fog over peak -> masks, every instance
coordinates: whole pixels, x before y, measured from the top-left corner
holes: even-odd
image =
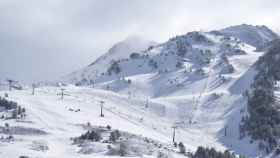
[[[276,0],[253,0],[243,1],[239,0],[235,1],[215,0],[211,1],[201,0],[192,1],[172,0],[156,0],[152,1],[144,0],[106,0],[102,1],[94,0],[85,0],[81,1],[69,0],[50,0],[46,1],[38,0],[1,0],[0,5],[0,78],[4,78],[8,77],[27,82],[32,82],[38,80],[52,80],[87,65],[104,53],[114,44],[127,37],[136,34],[153,41],[162,42],[173,36],[183,34],[189,31],[198,30],[203,30],[207,31],[220,29],[228,26],[246,23],[254,25],[265,25],[279,33],[280,2]]]

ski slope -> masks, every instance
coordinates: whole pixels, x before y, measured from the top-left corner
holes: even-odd
[[[235,68],[235,72],[227,76],[231,80],[213,88],[213,85],[219,77],[215,70],[216,61],[210,67],[212,72],[206,77],[193,83],[194,86],[186,87],[192,89],[191,94],[189,89],[181,89],[175,92],[171,90],[168,94],[156,97],[149,95],[157,91],[161,91],[160,87],[151,89],[150,83],[157,82],[164,78],[156,78],[157,74],[151,73],[151,74],[131,76],[135,82],[131,85],[130,90],[137,89],[139,93],[125,93],[121,91],[118,93],[97,88],[68,86],[64,87],[66,95],[62,101],[59,95],[60,91],[60,87],[43,87],[36,89],[35,96],[32,96],[30,89],[9,92],[9,99],[17,102],[27,109],[27,116],[26,121],[5,120],[0,123],[8,123],[12,126],[20,126],[38,129],[49,133],[45,135],[15,135],[16,142],[10,143],[1,143],[1,150],[0,155],[4,157],[15,158],[21,155],[31,155],[34,157],[48,157],[52,158],[65,157],[76,158],[81,157],[104,156],[103,152],[89,155],[78,153],[79,147],[72,145],[70,138],[78,136],[86,131],[80,126],[89,122],[93,125],[102,126],[110,125],[114,128],[157,140],[166,144],[172,144],[172,126],[178,126],[176,134],[176,141],[183,141],[188,151],[193,151],[200,145],[205,146],[214,147],[220,150],[230,149],[236,153],[249,156],[256,156],[257,152],[256,146],[249,144],[249,140],[238,140],[238,126],[241,116],[240,110],[245,107],[246,100],[242,96],[242,92],[247,88],[243,85],[250,85],[250,80],[255,75],[251,71],[252,65],[262,53],[258,52],[254,52],[252,47],[246,46],[248,55],[243,55],[235,56],[229,59]],[[35,151],[30,148],[34,142],[46,144],[50,149],[46,151]],[[104,101],[104,118],[100,117],[100,101]],[[69,109],[80,109],[80,112],[69,111]],[[225,127],[227,127],[228,134],[225,136]],[[182,72],[178,71],[173,75],[178,75]],[[3,90],[0,95],[3,96],[5,92]],[[17,148],[16,152],[11,151]]]
[[[171,144],[171,140],[172,133],[171,126],[174,124],[173,119],[169,119],[164,113],[159,110],[163,105],[156,101],[150,100],[149,105],[151,108],[145,108],[145,100],[137,99],[127,99],[127,96],[119,95],[109,92],[101,90],[83,89],[72,87],[66,87],[70,96],[65,97],[63,101],[56,95],[59,91],[59,89],[49,87],[37,90],[36,96],[32,96],[29,91],[19,91],[10,93],[10,99],[16,101],[27,109],[27,115],[26,122],[18,122],[11,120],[1,122],[6,122],[13,126],[23,126],[25,127],[39,129],[48,133],[47,135],[40,136],[34,135],[15,135],[16,142],[10,143],[1,143],[1,155],[4,157],[18,157],[21,155],[31,155],[34,157],[92,157],[92,155],[77,154],[78,149],[71,144],[70,138],[78,136],[85,131],[79,125],[89,122],[94,125],[110,125],[115,128],[154,139],[162,142]],[[223,146],[216,141],[213,135],[196,127],[178,129],[176,140],[185,142],[188,150],[195,150],[196,146],[203,144],[223,148]],[[49,150],[44,152],[31,150],[30,147],[34,141],[43,142],[49,147]],[[99,103],[100,100],[105,100],[105,105],[104,118],[99,117],[100,106]],[[80,112],[69,111],[67,108],[80,109]],[[16,152],[12,152],[13,149],[17,149]]]

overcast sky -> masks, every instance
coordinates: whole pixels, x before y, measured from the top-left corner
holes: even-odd
[[[51,80],[87,65],[107,50],[116,42],[122,40],[131,35],[139,35],[152,40],[160,42],[166,40],[170,37],[195,30],[207,30],[223,28],[227,26],[245,23],[251,24],[266,25],[279,33],[280,31],[280,0],[171,0],[0,0],[0,78],[11,77],[22,81],[29,82],[40,80]]]

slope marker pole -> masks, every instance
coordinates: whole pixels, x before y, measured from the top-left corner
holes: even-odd
[[[100,117],[104,117],[103,111],[103,107],[105,102],[104,101],[100,101]]]

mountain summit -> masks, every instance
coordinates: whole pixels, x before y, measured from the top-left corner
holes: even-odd
[[[147,40],[142,37],[134,35],[135,36],[130,36],[126,38],[126,39],[122,41],[117,43],[108,50],[109,51],[97,59],[94,63],[90,64],[90,66],[97,65],[102,60],[107,60],[107,61],[123,59],[124,58],[128,58],[130,54],[134,52],[138,52],[142,51],[146,49],[150,46],[156,45],[156,42]]]
[[[277,34],[267,27],[263,25],[261,26],[256,26],[245,24],[241,24],[243,25],[239,25],[228,27],[224,29],[223,29],[219,31],[225,35],[227,35],[235,37],[239,39],[243,42],[247,43],[257,48],[263,47],[266,44],[280,37]]]
[[[88,66],[69,75],[63,77],[64,79],[63,80],[69,81],[73,83],[74,82],[78,82],[81,77],[90,79],[99,74],[107,70],[112,61],[117,61],[121,59],[125,59],[129,57],[131,53],[137,52],[141,52],[147,49],[152,46],[156,45],[157,43],[156,42],[144,39],[143,37],[134,35],[135,36],[130,36],[128,37],[124,40],[115,44],[103,55],[98,58],[92,63]]]

